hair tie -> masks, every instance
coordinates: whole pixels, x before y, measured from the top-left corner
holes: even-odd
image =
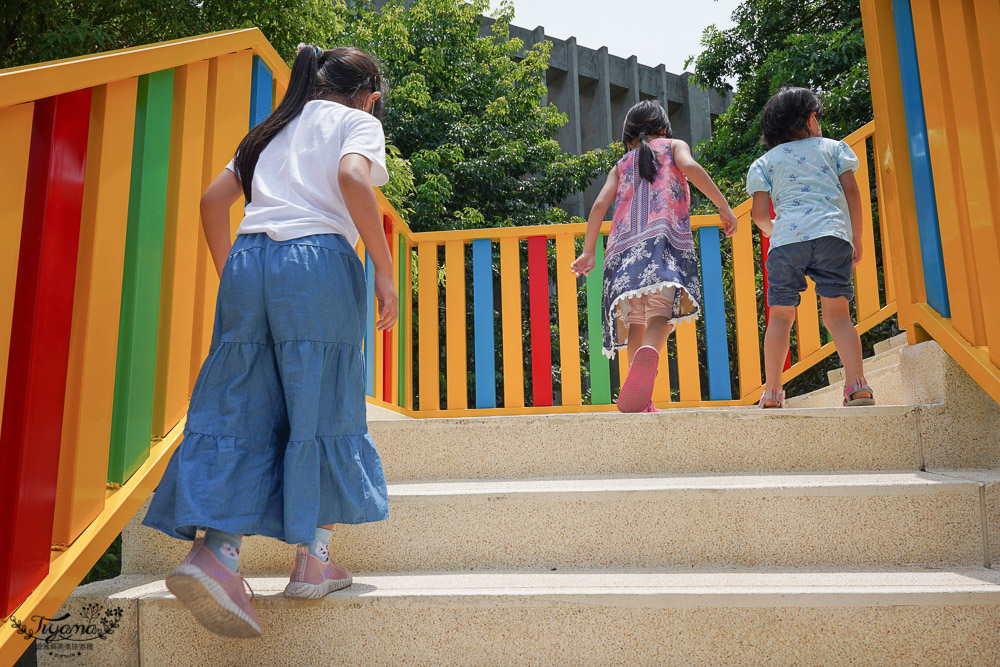
[[[322,50],[320,46],[315,46],[317,60],[321,58],[323,53],[323,48]]]
[[[639,134],[639,138],[641,141],[645,142],[647,141],[647,137],[645,132],[640,132]]]

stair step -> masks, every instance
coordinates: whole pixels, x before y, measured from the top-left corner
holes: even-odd
[[[898,365],[900,352],[905,348],[898,346],[889,348],[863,360],[863,366],[866,375],[877,369]],[[842,366],[828,372],[828,381],[830,385],[843,384],[845,380],[844,370]]]
[[[698,475],[390,484],[390,519],[370,525],[336,527],[330,548],[337,560],[352,570],[386,571],[552,567],[657,567],[712,564],[745,565],[981,565],[984,557],[979,485],[974,481],[926,473],[875,473]],[[133,523],[124,533],[123,573],[165,573],[181,559],[189,545]],[[248,538],[244,543],[241,569],[251,574],[284,573],[292,559],[292,547],[274,540]]]
[[[389,481],[448,479],[493,479],[582,475],[661,474],[701,472],[779,472],[853,470],[918,470],[921,466],[919,427],[915,407],[883,405],[869,408],[852,408],[848,414],[842,408],[772,411],[752,409],[672,409],[659,414],[629,415],[617,413],[384,421],[370,421],[369,430],[376,443]]]
[[[165,589],[161,580],[130,575],[80,588],[59,613],[75,614],[92,604],[123,609],[119,628],[86,657],[94,664],[238,665],[243,664],[608,664],[714,664],[746,661],[750,654],[777,664],[956,664],[974,659],[988,665],[1000,661],[1000,572],[978,567],[947,570],[912,568],[874,569],[685,569],[402,573],[357,575],[353,587],[310,603],[282,598],[283,578],[250,578],[265,634],[258,640],[226,640],[209,635]],[[39,664],[68,664],[39,652]]]
[[[876,401],[882,404],[900,404],[905,402],[904,381],[898,362],[893,364],[878,367],[871,370],[866,369],[866,379],[874,392]],[[844,384],[843,379],[840,381],[806,394],[789,398],[786,405],[791,408],[816,408],[842,405]],[[895,354],[897,350],[893,350],[890,354]]]

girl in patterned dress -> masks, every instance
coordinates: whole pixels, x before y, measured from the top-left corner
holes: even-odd
[[[630,367],[617,402],[620,412],[658,412],[650,401],[659,363],[659,353],[677,323],[698,317],[701,297],[697,261],[690,225],[688,179],[719,208],[724,232],[728,238],[736,232],[737,220],[724,197],[706,171],[693,159],[688,143],[674,138],[666,112],[658,102],[649,99],[632,107],[626,116],[621,141],[630,151],[613,167],[590,213],[583,253],[570,266],[575,275],[587,275],[595,266],[595,252],[602,223],[610,205],[614,203],[613,221],[605,252],[602,309],[604,355],[612,359],[621,348],[626,348]]]

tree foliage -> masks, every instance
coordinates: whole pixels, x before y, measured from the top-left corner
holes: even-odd
[[[342,5],[330,0],[297,0],[293,2],[278,2],[274,0],[200,0],[85,0],[4,0],[0,6],[0,67],[9,67],[111,50],[225,30],[258,27],[282,56],[290,61],[299,42],[321,41],[323,37],[339,30],[343,16]]]
[[[281,56],[291,63],[299,41],[327,46],[353,44],[378,56],[390,88],[384,121],[389,141],[388,162],[391,179],[383,191],[416,230],[425,230],[563,222],[568,217],[557,205],[572,193],[584,189],[592,179],[607,171],[620,152],[616,147],[578,156],[562,152],[554,137],[568,119],[553,105],[542,106],[550,44],[525,49],[520,40],[508,38],[513,9],[505,2],[496,13],[491,35],[480,37],[482,15],[489,11],[488,0],[461,3],[457,0],[416,0],[405,7],[397,0],[380,11],[360,0],[298,0],[292,3],[276,0],[87,0],[5,0],[0,20],[0,67],[8,67],[238,28],[259,27]]]
[[[867,65],[859,4],[854,0],[806,0],[790,3],[780,0],[745,0],[733,12],[733,28],[721,30],[711,26],[705,30],[702,40],[704,51],[693,60],[697,79],[701,85],[726,91],[736,88],[733,104],[715,123],[712,137],[701,145],[701,160],[712,174],[729,183],[729,188],[739,201],[746,197],[741,187],[749,164],[765,151],[759,144],[759,124],[761,111],[768,98],[784,84],[811,88],[823,97],[826,110],[823,121],[824,135],[832,137],[843,137],[872,119]]]
[[[550,44],[545,42],[526,49],[520,40],[509,38],[509,24],[514,14],[508,2],[496,12],[491,34],[480,37],[482,15],[490,11],[487,0],[461,4],[452,0],[415,0],[406,7],[396,0],[378,12],[365,2],[353,2],[346,12],[343,32],[334,37],[334,43],[350,43],[378,55],[390,87],[385,122],[388,137],[412,167],[414,193],[408,204],[407,218],[415,231],[564,222],[567,215],[557,204],[607,170],[620,153],[614,148],[598,150],[579,156],[562,152],[554,137],[568,118],[553,105],[542,106]]]

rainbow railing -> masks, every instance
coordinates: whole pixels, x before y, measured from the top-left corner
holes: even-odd
[[[0,606],[10,618],[0,630],[0,657],[10,662],[28,645],[17,624],[52,615],[152,491],[180,438],[191,386],[209,345],[217,280],[199,227],[198,200],[206,184],[222,170],[245,131],[269,113],[287,85],[288,69],[256,29],[218,34],[0,72],[0,135],[6,154],[0,165],[0,420],[0,498],[8,519],[0,523]],[[857,328],[864,331],[896,313],[913,341],[932,336],[1000,401],[1000,301],[988,287],[1000,262],[1000,42],[989,38],[1000,29],[1000,11],[994,1],[862,0],[876,120],[846,139],[862,160],[857,177],[865,202],[864,262],[855,272]],[[416,417],[611,410],[624,368],[600,355],[599,271],[579,282],[568,271],[584,233],[582,224],[414,233],[380,194],[380,204],[400,290],[401,318],[395,330],[376,335],[373,316],[365,338],[368,402]],[[767,278],[759,271],[761,247],[745,202],[736,208],[740,229],[730,242],[720,237],[718,216],[695,216],[704,292],[702,319],[681,326],[664,356],[654,397],[660,407],[748,404],[761,388],[760,321]],[[797,312],[796,341],[784,378],[792,379],[835,351],[824,338],[814,291],[809,290]],[[238,203],[230,212],[234,230],[243,212]],[[879,166],[872,189],[867,157]],[[732,284],[724,283],[724,266],[732,262]]]
[[[879,169],[886,191],[884,210],[893,253],[901,326],[906,328],[911,342],[934,338],[996,401],[1000,402],[1000,301],[995,288],[1000,272],[1000,40],[1000,4],[993,0],[862,0],[862,8],[878,141]]]
[[[627,370],[624,354],[610,362],[601,354],[601,271],[578,281],[568,267],[580,249],[586,224],[573,224],[414,233],[383,201],[386,234],[393,252],[401,296],[401,326],[366,345],[369,401],[414,417],[439,417],[614,410],[614,399]],[[697,229],[703,288],[703,318],[681,325],[662,360],[653,399],[659,408],[746,404],[755,401],[762,389],[760,316],[766,287],[759,291],[761,242],[750,219],[750,200],[735,208],[740,227],[730,242],[721,240],[719,216],[694,216],[691,227]],[[874,127],[871,123],[845,139],[862,160],[857,175],[865,211],[863,263],[855,269],[857,327],[863,332],[896,313],[886,236],[876,228],[867,157]],[[788,381],[836,351],[832,342],[823,342],[816,294],[811,284],[797,312],[797,346],[785,377]],[[723,289],[723,254],[732,258],[733,290]],[[735,314],[734,345],[730,345],[726,313]],[[602,263],[603,245],[598,243],[598,265]],[[370,310],[375,306],[369,285]],[[731,366],[738,370],[733,384]],[[370,322],[368,342],[375,330]]]
[[[180,437],[190,389],[209,346],[218,280],[200,231],[199,198],[205,187],[224,167],[247,129],[267,115],[287,84],[288,69],[257,29],[212,35],[0,72],[0,136],[6,155],[0,166],[0,393],[4,407],[0,427],[0,499],[7,515],[0,525],[0,608],[10,619],[0,631],[2,663],[28,645],[15,620],[37,628],[37,618],[51,616],[151,493]],[[241,206],[232,210],[232,224],[240,222]]]

